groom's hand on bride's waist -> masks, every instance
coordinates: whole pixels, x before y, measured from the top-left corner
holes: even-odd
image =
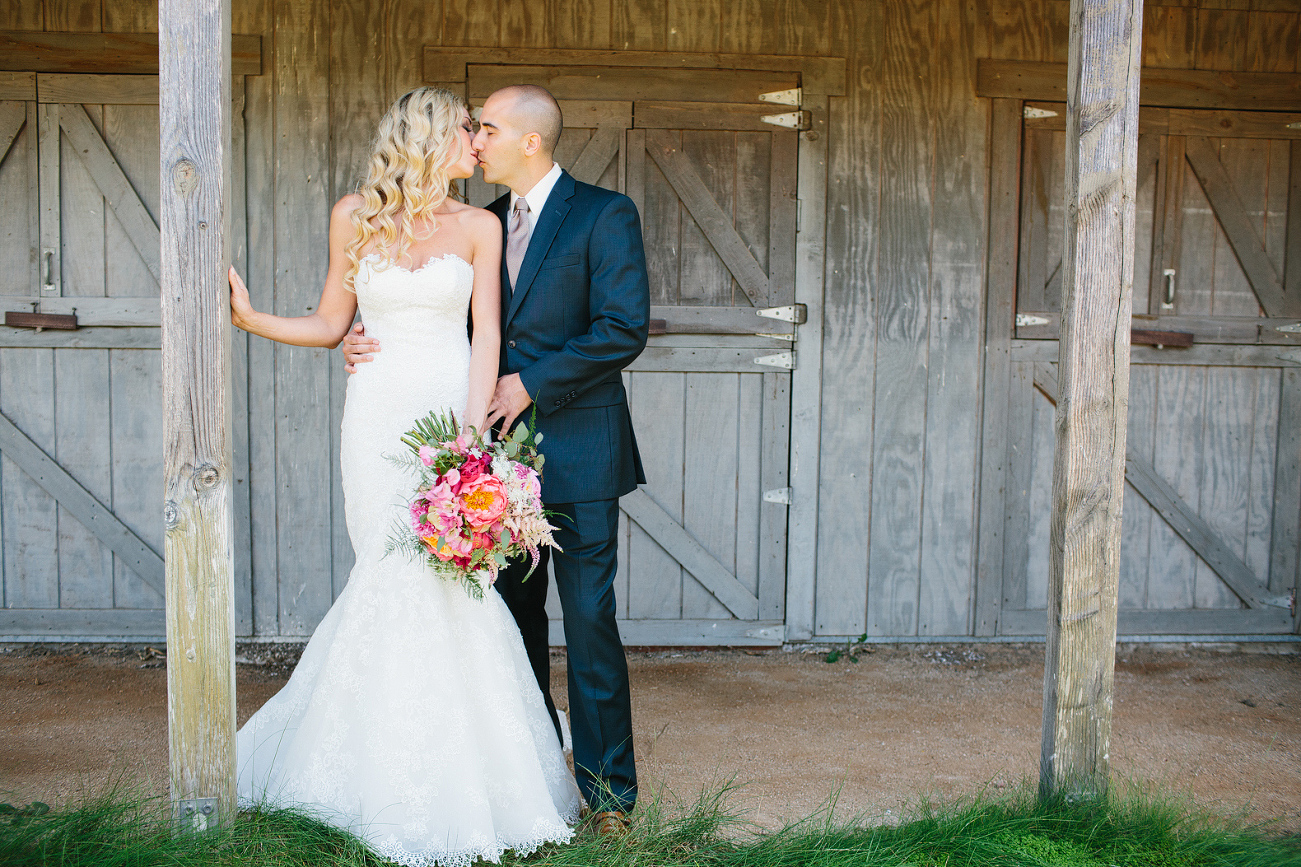
[[[487,411],[487,425],[494,426],[499,419],[503,422],[500,427],[503,437],[509,433],[518,417],[532,403],[532,399],[527,392],[518,373],[511,373],[498,378],[494,392]]]
[[[346,335],[341,346],[345,361],[345,371],[351,374],[356,372],[356,364],[368,362],[373,360],[373,354],[380,351],[379,341],[365,336],[364,325],[358,321]]]

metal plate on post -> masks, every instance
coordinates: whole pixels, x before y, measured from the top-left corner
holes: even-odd
[[[182,827],[196,831],[205,831],[215,827],[218,821],[218,798],[196,798],[178,800],[175,804],[175,818]]]
[[[797,107],[801,104],[802,96],[802,88],[794,88],[792,89],[763,93],[759,94],[759,101],[767,103],[778,104]]]
[[[798,324],[804,324],[807,320],[807,305],[800,303],[792,305],[757,309],[755,312],[758,316]]]

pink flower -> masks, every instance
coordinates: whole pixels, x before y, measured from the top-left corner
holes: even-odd
[[[460,468],[460,474],[463,484],[471,482],[480,476],[489,472],[491,462],[488,456],[484,455],[469,458]]]
[[[432,446],[428,445],[422,445],[419,450],[419,458],[425,466],[432,466],[437,456],[438,450]]]
[[[508,504],[506,488],[500,480],[493,476],[485,473],[463,484],[460,492],[461,502],[461,509],[469,525],[476,530],[482,530],[492,525],[506,510]]]

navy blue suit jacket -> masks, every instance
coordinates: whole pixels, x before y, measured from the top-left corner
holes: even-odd
[[[648,338],[649,290],[640,223],[635,204],[625,195],[582,183],[563,171],[537,218],[515,287],[510,286],[504,259],[502,267],[502,350],[499,373],[518,373],[537,410],[537,428],[544,436],[540,449],[544,457],[542,501],[557,504],[615,499],[645,481],[620,372],[642,352]],[[510,200],[509,193],[488,206],[502,220],[504,236]]]

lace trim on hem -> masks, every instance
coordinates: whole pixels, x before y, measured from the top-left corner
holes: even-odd
[[[374,851],[382,857],[404,867],[467,867],[481,860],[499,864],[503,852],[513,851],[521,858],[527,858],[546,844],[566,843],[572,840],[574,832],[567,826],[552,826],[550,829],[526,841],[508,841],[499,839],[491,843],[484,843],[457,850],[444,850],[431,847],[417,852],[412,852],[397,844],[371,844]]]

